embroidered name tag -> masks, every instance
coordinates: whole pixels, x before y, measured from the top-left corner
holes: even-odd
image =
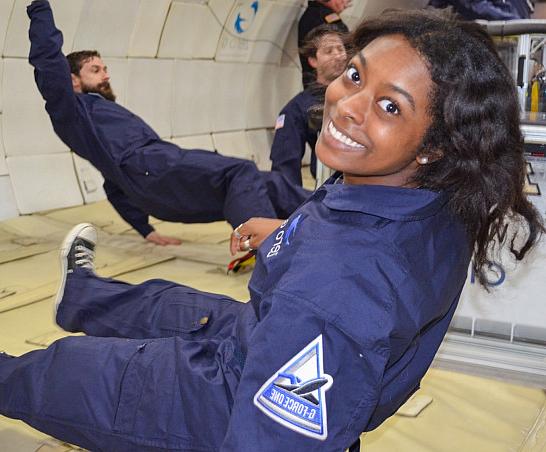
[[[322,335],[320,335],[283,366],[261,387],[254,397],[254,403],[259,409],[273,420],[294,431],[312,438],[323,440],[327,439],[327,411],[325,393],[333,384],[333,377],[324,373]]]

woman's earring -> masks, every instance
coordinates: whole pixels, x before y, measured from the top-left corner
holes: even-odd
[[[427,164],[429,160],[427,156],[423,156],[418,158],[418,163],[422,165],[423,165]]]

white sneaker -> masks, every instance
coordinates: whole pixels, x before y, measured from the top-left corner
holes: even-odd
[[[54,322],[56,319],[58,308],[63,298],[66,283],[67,275],[73,272],[75,268],[85,268],[95,273],[94,259],[95,255],[94,251],[97,240],[97,230],[92,224],[86,223],[81,223],[72,228],[63,241],[60,252],[61,275],[61,279],[54,303]]]

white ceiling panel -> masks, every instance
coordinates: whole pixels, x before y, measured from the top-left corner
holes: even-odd
[[[283,48],[280,65],[283,66],[293,66],[299,68],[301,71],[301,64],[299,58],[299,53],[297,41],[298,29],[298,22],[294,21],[287,36],[285,44]]]
[[[30,2],[27,0],[16,0],[13,9],[7,32],[4,47],[4,56],[11,57],[28,57],[30,46],[28,35],[28,30],[30,22],[26,12],[26,7]],[[54,13],[56,26],[63,32],[64,41],[63,52],[68,53],[73,49],[74,38],[84,3],[84,0],[51,0],[51,6]]]
[[[217,132],[242,129],[245,129],[245,117],[246,65],[230,63],[215,63],[214,67],[212,91],[208,94],[211,98],[211,110],[209,114],[212,116],[212,130]]]
[[[216,52],[216,49],[221,30],[221,25],[214,16],[211,10],[208,6],[194,3],[178,3],[176,2],[172,4],[166,21],[159,48],[158,56],[164,58],[213,58]]]
[[[246,132],[249,148],[252,155],[252,158],[260,170],[266,171],[270,171],[271,169],[270,151],[272,142],[270,141],[271,137],[266,129],[260,129],[258,130],[251,130]]]
[[[5,38],[7,33],[8,24],[11,16],[11,14],[13,8],[14,0],[0,0],[0,54],[4,54],[3,53]]]
[[[79,50],[88,49],[97,49],[103,56],[112,57],[124,57],[128,55],[129,47],[137,21],[139,10],[140,0],[85,0],[81,18],[76,36],[74,40],[74,48]]]
[[[74,169],[71,153],[61,154],[24,156],[6,158],[18,208],[21,214],[27,214],[40,211],[84,204]]]
[[[213,14],[218,20],[221,24],[225,24],[230,12],[235,4],[235,0],[208,0],[208,6],[211,10]]]
[[[169,140],[178,146],[183,149],[199,149],[204,150],[215,151],[214,144],[212,139],[212,135],[208,134],[204,134],[202,135],[198,135],[182,137],[174,137]]]
[[[261,17],[265,14],[265,9],[269,9],[269,5],[263,1],[258,3],[258,7],[253,7],[254,1],[250,0],[237,0],[226,19],[224,24],[224,28],[221,34],[216,55],[216,60],[221,61],[232,61],[245,62],[249,61],[252,48],[252,43],[257,39]]]
[[[264,93],[273,93],[275,89],[278,67],[270,65],[248,64],[246,67],[245,100],[245,113],[246,129],[273,127],[278,110],[274,109],[275,104],[270,95],[264,95]]]
[[[135,26],[130,43],[128,55],[134,57],[155,57],[158,51],[159,43],[171,0],[141,0]]]
[[[86,204],[103,200],[107,197],[102,187],[104,180],[100,172],[93,167],[88,161],[83,159],[74,153],[71,154],[73,158],[80,189]]]
[[[4,59],[0,57],[0,114],[3,110],[3,103],[2,99],[3,99],[2,91],[1,86],[2,88],[3,75],[3,71]]]
[[[44,102],[35,85],[32,68],[28,64],[26,60],[20,59],[4,59],[4,73],[2,85],[3,105],[3,112],[2,116],[4,144],[6,156],[25,155],[32,155],[52,153],[68,153],[68,149],[55,134],[48,116],[44,107]]]
[[[286,24],[291,24],[296,21],[296,17],[300,11],[299,7],[286,4],[272,3],[266,3],[264,14],[257,15],[257,31],[253,45],[249,57],[249,61],[254,62],[279,64],[281,60],[282,54],[291,27]]]
[[[275,90],[271,98],[272,107],[276,116],[286,104],[291,99],[303,89],[301,79],[301,74],[300,70],[293,67],[292,65],[288,67],[283,67],[279,68],[277,73]]]
[[[6,175],[8,174],[8,170],[7,165],[5,159],[5,152],[3,144],[2,125],[2,115],[0,115],[0,175]]]
[[[171,137],[171,121],[174,61],[170,60],[148,59],[129,59],[127,102],[127,108],[142,118],[162,137]]]
[[[212,129],[211,115],[212,109],[212,101],[219,90],[213,84],[213,76],[216,64],[212,61],[194,60],[177,60],[175,64],[173,119],[173,136],[195,135],[209,133]]]
[[[253,160],[253,154],[251,149],[250,149],[248,140],[244,131],[237,131],[235,132],[213,133],[213,140],[216,150],[222,155],[241,158],[251,160]]]
[[[0,221],[1,221],[18,216],[19,212],[18,211],[9,176],[0,176]]]

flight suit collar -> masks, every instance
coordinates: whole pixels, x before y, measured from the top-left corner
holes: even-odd
[[[317,194],[321,192],[326,192],[322,202],[332,210],[360,212],[396,221],[413,221],[420,220],[433,215],[447,203],[447,195],[442,192],[436,192],[424,189],[419,189],[373,185],[346,185],[335,182],[339,175],[335,175],[317,190]]]

